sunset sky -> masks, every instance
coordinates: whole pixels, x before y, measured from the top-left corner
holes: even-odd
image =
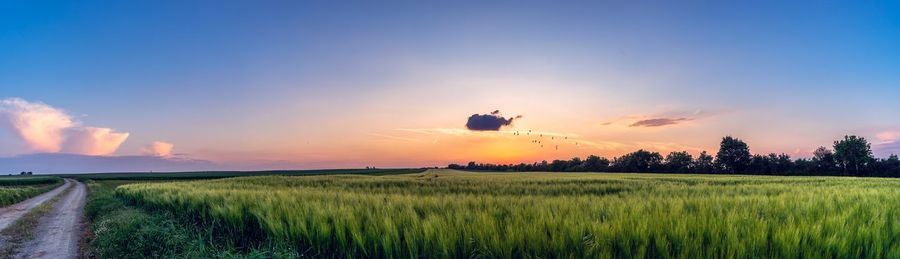
[[[869,138],[878,157],[900,151],[900,4],[818,1],[770,4],[758,0],[745,3],[674,1],[635,4],[540,1],[509,2],[461,1],[221,1],[21,1],[0,4],[0,160],[15,170],[40,159],[92,156],[96,164],[73,170],[286,169],[437,166],[470,161],[512,163],[569,158],[594,154],[611,158],[641,148],[662,152],[678,150],[715,152],[721,136],[732,135],[747,140],[753,153],[786,153],[800,158],[848,133]],[[465,125],[473,114],[515,119],[496,130],[470,130]],[[104,162],[143,159],[142,167],[103,167]],[[166,167],[166,162],[191,165]],[[541,139],[544,147],[531,141]]]

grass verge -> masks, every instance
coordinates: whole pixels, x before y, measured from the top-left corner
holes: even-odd
[[[238,245],[229,240],[222,239],[216,230],[206,225],[196,223],[191,219],[179,218],[165,211],[153,211],[129,206],[114,195],[115,186],[132,182],[128,181],[88,181],[87,185],[90,192],[85,209],[86,215],[90,223],[87,238],[88,248],[83,251],[86,258],[296,258],[300,256],[283,245],[274,242],[262,241],[250,246]]]

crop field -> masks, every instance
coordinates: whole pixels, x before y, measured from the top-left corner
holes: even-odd
[[[762,258],[808,257],[819,258],[900,258],[900,179],[832,177],[778,177],[756,176],[563,173],[472,173],[447,170],[431,170],[423,173],[379,176],[349,175],[310,176],[268,176],[156,183],[139,183],[123,185],[115,189],[115,195],[131,204],[199,221],[224,233],[221,237],[239,244],[251,243],[255,240],[273,240],[306,257],[332,257],[455,258],[464,257],[519,258],[526,257],[567,258],[677,257],[698,258],[721,257]]]
[[[48,191],[62,184],[63,182],[61,178],[55,177],[29,176],[27,177],[0,177],[0,207],[10,205]]]
[[[212,171],[190,172],[168,172],[164,173],[140,172],[110,173],[76,174],[60,174],[55,176],[67,178],[73,178],[81,180],[181,180],[204,179],[214,179],[234,177],[274,175],[295,176],[322,175],[349,174],[375,175],[394,174],[416,173],[425,171],[422,169],[332,169],[328,170],[286,170],[264,171]]]

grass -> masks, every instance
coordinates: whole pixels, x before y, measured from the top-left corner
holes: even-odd
[[[194,253],[187,252],[182,248],[197,246],[189,244],[190,239],[186,238],[191,233],[183,228],[177,226],[173,220],[163,215],[153,215],[138,209],[128,207],[120,200],[114,197],[113,193],[114,187],[127,181],[87,181],[90,192],[85,209],[86,216],[92,223],[90,227],[90,234],[87,241],[91,248],[86,251],[87,257],[94,258],[154,258],[182,256],[188,257]]]
[[[63,180],[58,177],[48,176],[0,176],[0,186],[20,186],[31,185],[52,184],[59,183]]]
[[[60,174],[55,176],[67,178],[73,178],[81,180],[128,180],[132,181],[171,180],[217,179],[222,178],[253,176],[277,175],[292,176],[326,175],[345,174],[381,175],[390,174],[403,174],[424,172],[424,169],[333,169],[329,170],[285,170],[263,171],[219,171],[197,172],[177,172],[159,173],[137,172],[113,173],[75,174]]]
[[[56,177],[51,177],[36,176],[32,177],[0,177],[0,207],[11,205],[48,191],[49,191],[63,184],[63,179]]]
[[[435,170],[419,174],[379,176],[344,175],[297,177],[273,176],[178,182],[129,184],[116,187],[115,196],[152,211],[160,211],[186,222],[197,222],[199,229],[207,229],[213,239],[231,243],[233,249],[258,248],[261,243],[305,257],[379,257],[402,258],[420,257],[439,258],[479,257],[502,258],[540,257],[562,258],[701,257],[783,258],[787,257],[900,258],[900,183],[900,179],[814,177],[725,176],[695,175],[515,173],[470,173]]]
[[[120,198],[115,196],[114,190],[117,186],[133,183],[161,182],[256,175],[293,175],[354,174],[379,175],[419,173],[425,171],[420,169],[397,169],[389,170],[373,169],[371,170],[321,170],[297,171],[233,172],[201,172],[185,174],[161,173],[151,174],[147,173],[95,174],[84,177],[90,192],[85,209],[90,231],[86,238],[87,244],[84,254],[91,258],[295,258],[300,255],[290,246],[280,242],[263,240],[255,240],[252,245],[239,244],[228,238],[221,238],[219,231],[191,218],[179,218],[171,212],[162,210],[148,210],[138,207],[129,206]],[[100,179],[95,181],[90,178]]]

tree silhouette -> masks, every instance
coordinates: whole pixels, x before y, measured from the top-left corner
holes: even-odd
[[[815,170],[819,172],[826,173],[831,173],[836,171],[836,162],[834,154],[831,150],[825,147],[819,147],[814,151],[812,161],[815,165]]]
[[[489,171],[518,171],[522,172],[535,171],[570,172],[649,172],[694,173],[705,174],[723,172],[730,173],[776,175],[833,175],[843,170],[843,175],[866,176],[900,177],[900,159],[895,154],[885,159],[877,159],[873,157],[870,145],[865,139],[855,136],[845,136],[843,140],[834,141],[834,152],[824,147],[819,147],[810,159],[802,158],[794,160],[786,154],[751,155],[747,144],[739,139],[728,136],[722,139],[721,147],[715,158],[703,151],[695,159],[686,151],[671,152],[664,158],[658,153],[642,149],[616,158],[612,161],[600,156],[590,155],[583,160],[579,157],[575,157],[570,160],[560,160],[536,162],[531,164],[522,163],[516,164],[497,164],[469,162],[465,165],[455,164],[447,165],[451,169]],[[22,172],[23,176],[30,172]]]
[[[862,175],[861,171],[873,158],[871,147],[867,140],[864,138],[853,135],[851,136],[845,136],[843,140],[839,140],[834,142],[835,159],[844,171],[845,174],[856,175]]]
[[[667,155],[665,159],[665,167],[668,172],[685,173],[690,172],[692,169],[693,158],[691,154],[686,151],[682,151],[678,152],[672,152]]]
[[[585,159],[584,163],[586,171],[599,172],[605,171],[608,169],[610,162],[608,159],[594,155],[590,155]]]
[[[727,136],[722,139],[719,150],[716,157],[716,163],[718,167],[726,173],[738,173],[744,171],[748,166],[751,160],[751,156],[748,145],[741,140],[730,136]]]
[[[650,152],[642,149],[622,156],[615,159],[613,163],[615,169],[624,172],[654,172],[659,170],[662,164],[663,157],[658,152]]]

